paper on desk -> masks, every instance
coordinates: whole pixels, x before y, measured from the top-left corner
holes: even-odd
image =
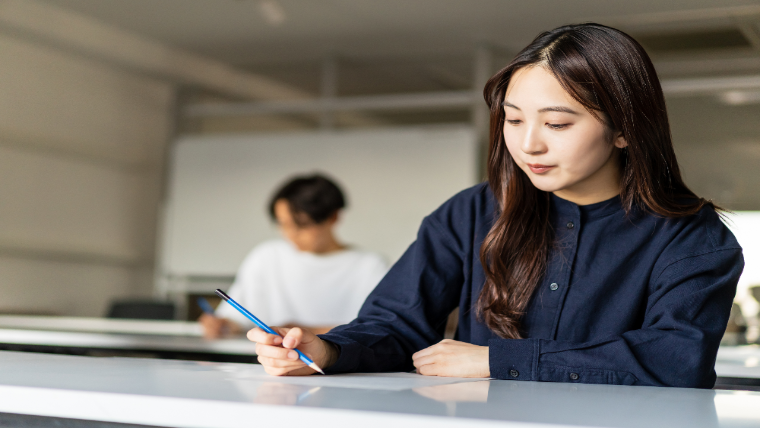
[[[261,366],[251,366],[240,370],[223,370],[233,374],[234,380],[238,381],[245,380],[271,382],[306,386],[366,389],[396,391],[425,387],[466,382],[484,381],[484,378],[461,378],[425,376],[414,373],[360,373],[329,375],[324,376],[320,375],[284,377],[277,377],[266,374]]]

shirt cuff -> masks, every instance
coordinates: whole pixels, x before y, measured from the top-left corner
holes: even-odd
[[[323,368],[326,374],[331,374],[355,372],[359,365],[359,358],[361,351],[361,345],[354,341],[339,335],[332,335],[328,333],[323,335],[317,335],[321,339],[327,341],[335,345],[338,351],[338,357],[334,364],[327,368]]]
[[[488,341],[489,351],[489,362],[490,374],[492,378],[500,379],[532,381],[537,379],[537,371],[539,352],[539,339],[492,339]]]

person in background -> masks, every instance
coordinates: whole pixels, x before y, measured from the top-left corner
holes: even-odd
[[[357,316],[359,309],[368,295],[388,270],[385,261],[377,254],[352,248],[337,240],[334,231],[342,210],[346,205],[343,193],[335,183],[321,175],[295,177],[282,186],[271,199],[268,211],[285,239],[272,240],[259,245],[250,252],[241,264],[234,283],[227,294],[264,321],[275,325],[299,326],[315,333],[327,332],[332,327],[349,322]],[[204,314],[199,318],[206,338],[218,338],[226,335],[237,334],[253,327],[252,323],[240,314],[231,305],[219,305],[214,315]]]

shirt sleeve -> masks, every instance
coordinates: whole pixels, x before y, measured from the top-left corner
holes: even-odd
[[[442,340],[447,317],[457,304],[463,281],[463,262],[460,247],[456,241],[443,232],[443,228],[433,219],[428,217],[421,226],[416,240],[370,294],[361,309],[358,318],[346,325],[337,327],[320,337],[331,342],[340,348],[339,360],[327,370],[331,373],[350,372],[406,371],[413,368],[411,355],[415,352]]]
[[[641,328],[593,342],[583,343],[538,339],[493,339],[489,341],[489,355],[491,375],[496,378],[535,381],[570,382],[712,388],[716,378],[714,366],[720,340],[725,330],[736,287],[744,265],[741,248],[730,248],[685,257],[670,264],[654,280]]]

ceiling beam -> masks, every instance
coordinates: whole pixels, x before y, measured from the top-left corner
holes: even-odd
[[[269,100],[300,99],[312,97],[309,93],[256,74],[242,71],[223,63],[184,51],[108,25],[86,16],[34,0],[1,0],[0,5],[0,30],[22,35],[48,44],[143,73],[185,84],[198,86],[236,98]]]
[[[92,18],[35,0],[0,0],[0,30],[24,37],[136,72],[179,83],[202,88],[234,98],[245,100],[305,100],[316,98],[313,94],[267,77],[237,69],[224,63],[185,51],[108,25]],[[376,126],[384,123],[375,118],[351,113],[343,116],[344,123],[355,126]]]
[[[668,76],[674,76],[716,74],[724,74],[742,72],[753,72],[760,71],[760,56],[751,53],[740,55],[729,55],[721,54],[696,56],[665,59],[654,59],[653,62],[658,73],[661,77]]]
[[[182,113],[187,117],[250,116],[272,114],[303,114],[308,113],[317,114],[327,112],[391,111],[414,110],[439,110],[472,108],[482,101],[481,95],[474,91],[447,91],[443,92],[354,97],[329,98],[320,100],[301,100],[269,102],[195,104],[184,107]],[[664,93],[669,96],[689,96],[705,94],[718,94],[728,91],[760,89],[760,75],[746,75],[744,76],[662,79],[661,84]]]
[[[469,91],[449,91],[447,92],[370,96],[331,98],[316,100],[268,102],[196,104],[184,107],[183,114],[187,117],[243,116],[270,114],[299,114],[333,112],[384,111],[417,110],[432,110],[466,108],[470,108],[480,99],[479,94]]]
[[[756,51],[760,51],[760,34],[757,29],[757,22],[754,20],[737,20],[736,26],[742,34],[750,43],[755,50]]]
[[[655,27],[667,28],[677,24],[686,24],[723,23],[739,18],[750,18],[760,15],[760,5],[721,6],[705,8],[693,8],[651,12],[622,14],[615,16],[600,16],[590,19],[591,22],[600,22],[615,27],[624,27],[628,29],[641,29]]]
[[[661,81],[663,91],[666,95],[677,96],[689,96],[703,94],[709,94],[720,93],[725,91],[748,90],[755,90],[760,89],[760,75],[747,75],[745,76],[713,77],[701,78],[665,79]]]

